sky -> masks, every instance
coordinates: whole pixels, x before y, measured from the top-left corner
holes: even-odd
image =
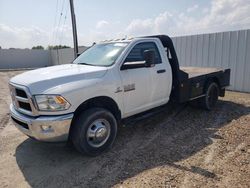
[[[158,0],[151,1],[141,0],[82,0],[74,0],[75,12],[77,25],[78,41],[79,45],[87,46],[102,40],[129,37],[157,34],[166,34],[172,36],[177,36],[227,31],[245,29],[250,29],[250,0]],[[33,46],[41,45],[45,47],[49,45],[66,45],[73,46],[72,31],[69,4],[69,0],[0,0],[0,46],[3,48],[30,48]]]

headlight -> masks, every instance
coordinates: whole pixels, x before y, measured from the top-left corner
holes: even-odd
[[[36,95],[35,97],[37,105],[40,111],[57,111],[66,110],[70,107],[70,103],[65,99],[62,96],[58,95]]]

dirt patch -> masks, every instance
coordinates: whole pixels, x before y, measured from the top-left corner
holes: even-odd
[[[10,78],[17,74],[19,74],[23,72],[24,71],[8,71],[4,72],[0,72],[0,133],[8,123],[10,117],[9,112],[10,96],[8,84]]]
[[[232,187],[250,187],[250,106],[250,94],[227,92],[225,97],[220,100],[215,110],[209,112],[186,105],[180,105],[176,106],[168,105],[145,114],[140,115],[126,121],[120,130],[113,148],[100,156],[94,158],[82,156],[69,146],[63,143],[57,143],[51,144],[38,142],[28,138],[17,130],[9,120],[7,114],[10,100],[7,85],[8,78],[14,73],[1,73],[0,104],[5,108],[1,108],[0,118],[4,128],[0,133],[0,187],[108,187]]]
[[[0,121],[0,132],[3,128],[4,130],[4,128],[7,124],[9,120],[10,116],[9,113],[7,113],[4,115],[5,116],[1,118]]]

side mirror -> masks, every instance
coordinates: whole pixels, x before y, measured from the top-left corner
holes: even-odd
[[[145,62],[147,65],[148,66],[150,67],[154,65],[155,63],[155,52],[152,50],[145,50],[143,53],[144,58]]]

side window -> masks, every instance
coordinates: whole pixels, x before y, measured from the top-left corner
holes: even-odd
[[[155,52],[155,61],[156,59],[155,63],[157,64],[161,63],[161,59],[157,46],[156,47],[155,43],[151,42],[147,42],[143,43],[140,43],[134,46],[135,47],[131,50],[126,59],[125,62],[129,62],[144,61],[143,54],[144,51],[147,50],[154,50]]]

